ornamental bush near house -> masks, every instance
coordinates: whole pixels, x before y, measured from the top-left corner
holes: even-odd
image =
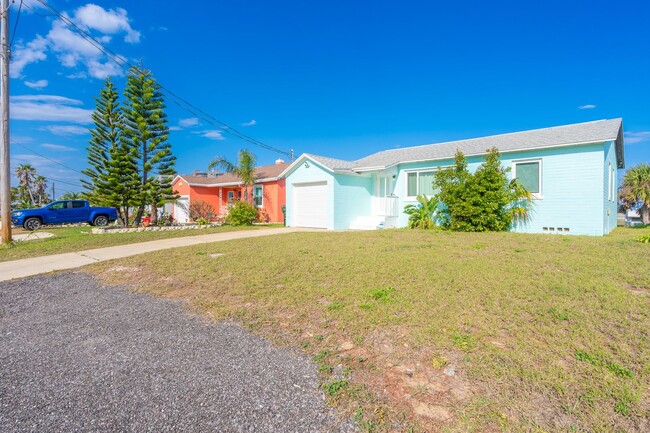
[[[435,228],[434,216],[439,204],[438,198],[434,196],[428,199],[425,195],[418,195],[417,197],[418,205],[409,204],[405,206],[404,211],[409,216],[409,220],[408,224],[410,228],[427,229],[431,229]]]
[[[440,190],[437,196],[441,203],[440,215],[443,228],[458,231],[476,232],[481,231],[502,231],[509,230],[513,225],[526,220],[529,214],[528,210],[531,204],[531,195],[516,179],[510,180],[507,174],[511,169],[502,167],[500,160],[500,155],[496,147],[488,150],[485,161],[475,173],[470,173],[467,167],[467,162],[462,152],[458,151],[455,157],[455,164],[451,167],[439,169],[434,176],[434,187]]]
[[[248,202],[242,201],[237,201],[229,205],[228,213],[224,221],[228,224],[237,226],[244,225],[252,225],[253,221],[257,218],[258,213],[256,208]]]
[[[205,220],[209,222],[214,220],[217,216],[217,212],[215,208],[209,203],[205,201],[201,200],[197,200],[190,203],[187,210],[190,218],[197,223],[200,220]]]

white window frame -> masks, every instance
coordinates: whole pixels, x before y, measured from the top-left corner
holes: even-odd
[[[516,180],[516,168],[517,164],[524,163],[528,163],[539,162],[539,193],[531,193],[532,198],[540,200],[543,199],[543,179],[542,175],[543,171],[542,167],[543,165],[543,160],[540,158],[531,158],[533,159],[528,159],[512,160],[511,164],[511,168],[512,178]]]
[[[616,170],[613,166],[611,169],[612,175],[612,202],[616,202],[616,197],[617,193],[616,188]]]
[[[253,185],[252,196],[253,194],[253,201],[255,201],[255,192],[256,188],[260,188],[262,191],[261,197],[261,201],[260,205],[255,206],[258,208],[263,208],[264,206],[264,188],[263,184],[259,184],[257,185]]]
[[[612,184],[612,172],[611,163],[609,163],[608,166],[608,200],[611,201],[612,201],[612,189],[613,191]]]
[[[419,174],[424,173],[433,172],[435,177],[435,173],[438,169],[446,167],[432,167],[430,168],[404,170],[405,197],[405,201],[416,201],[419,194]],[[416,184],[418,190],[416,196],[410,196],[408,193],[408,175],[411,173],[417,173]]]

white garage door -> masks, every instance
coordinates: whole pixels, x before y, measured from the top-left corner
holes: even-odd
[[[316,182],[312,183],[293,184],[293,226],[300,227],[327,228],[327,211],[328,205],[327,182]]]
[[[189,196],[180,196],[174,204],[174,218],[177,222],[181,223],[185,223],[189,222]]]

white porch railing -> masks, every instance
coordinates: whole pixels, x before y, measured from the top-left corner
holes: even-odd
[[[398,201],[398,196],[388,196],[386,197],[377,197],[376,200],[377,205],[376,209],[379,216],[391,217],[395,217],[399,216]]]

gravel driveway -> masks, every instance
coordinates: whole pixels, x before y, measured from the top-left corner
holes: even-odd
[[[78,272],[29,278],[0,284],[0,432],[132,431],[137,432],[313,432],[354,430],[349,422],[341,424],[332,410],[325,405],[323,395],[318,389],[316,368],[310,360],[285,348],[276,347],[234,324],[209,322],[188,315],[178,303],[156,299],[117,287],[106,287],[87,274]]]

